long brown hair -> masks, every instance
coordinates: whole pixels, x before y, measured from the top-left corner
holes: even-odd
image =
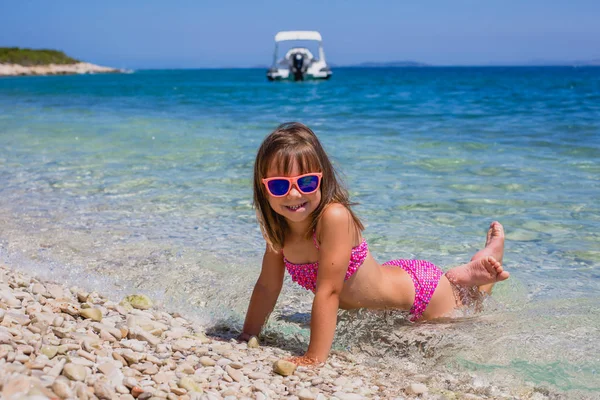
[[[310,237],[325,209],[330,203],[339,203],[345,206],[348,210],[358,231],[362,231],[365,227],[351,209],[348,192],[343,185],[328,156],[317,137],[311,129],[298,122],[289,122],[282,124],[266,137],[258,150],[254,167],[254,198],[253,203],[263,235],[268,243],[276,252],[283,247],[285,235],[288,230],[288,224],[284,217],[276,213],[270,206],[268,199],[268,193],[262,182],[273,162],[277,161],[281,167],[284,174],[289,174],[296,162],[302,174],[320,171],[323,175],[320,188],[321,192],[321,201],[317,208],[313,211],[311,223],[306,235]]]

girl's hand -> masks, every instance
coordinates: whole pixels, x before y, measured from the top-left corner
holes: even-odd
[[[324,364],[315,358],[309,357],[305,355],[306,356],[289,357],[291,358],[285,359],[299,366],[316,366],[322,364]]]
[[[246,333],[242,332],[237,338],[238,341],[243,342],[247,342],[253,337],[255,337],[255,335],[253,335]]]

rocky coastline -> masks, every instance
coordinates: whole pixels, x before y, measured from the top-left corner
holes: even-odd
[[[21,76],[44,75],[64,75],[85,74],[108,73],[122,73],[127,71],[119,69],[101,66],[84,62],[77,62],[79,63],[67,64],[59,64],[37,65],[26,66],[18,64],[14,64],[0,63],[0,76]]]
[[[297,367],[281,361],[291,356],[290,352],[279,348],[261,345],[254,338],[248,343],[240,343],[232,339],[207,336],[203,327],[176,313],[170,313],[152,306],[151,300],[142,295],[130,295],[118,302],[107,298],[96,292],[45,281],[0,265],[0,398],[9,400],[24,399],[36,400],[51,399],[185,399],[270,399],[287,398],[295,400],[328,399],[350,400],[367,398],[378,399],[536,399],[561,398],[533,385],[516,388],[504,387],[498,382],[491,382],[469,373],[438,373],[424,376],[411,362],[400,362],[393,370],[363,363],[350,354],[334,352],[326,364],[317,368]]]

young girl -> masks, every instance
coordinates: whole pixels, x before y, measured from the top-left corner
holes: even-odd
[[[457,285],[467,288],[478,287],[480,291],[490,293],[494,283],[508,278],[509,274],[501,266],[504,243],[503,226],[493,221],[488,231],[486,247],[475,254],[469,263],[453,268],[445,273],[430,262],[418,260],[395,260],[380,264],[371,256],[366,242],[362,236],[363,225],[352,210],[347,191],[339,184],[334,168],[313,131],[301,123],[284,123],[264,139],[257,153],[254,169],[254,204],[266,243],[261,272],[253,291],[240,339],[246,340],[258,335],[274,307],[281,289],[286,268],[295,282],[314,293],[310,326],[310,342],[305,357],[296,357],[292,361],[303,365],[324,362],[328,356],[335,333],[338,308],[347,309],[363,308],[378,309],[392,308],[410,311],[410,321],[428,320],[446,315],[463,304],[456,294]]]

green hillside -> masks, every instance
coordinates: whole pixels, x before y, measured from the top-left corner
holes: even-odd
[[[67,56],[64,52],[55,50],[41,49],[38,50],[14,47],[0,47],[0,63],[11,64],[17,64],[25,66],[56,64],[72,64],[80,62],[80,61]]]

